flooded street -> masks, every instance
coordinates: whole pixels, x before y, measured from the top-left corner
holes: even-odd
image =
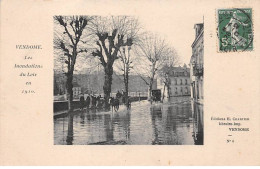
[[[194,138],[194,127],[199,126],[195,124],[199,121],[198,120],[194,120],[190,100],[187,98],[180,99],[165,103],[151,103],[147,101],[133,102],[131,110],[127,110],[125,106],[121,105],[118,112],[100,112],[92,110],[86,110],[74,112],[72,116],[67,116],[54,119],[54,145],[64,145],[69,144],[78,145],[95,144],[102,145],[106,144],[111,145],[123,144],[132,145],[191,145],[195,144]],[[196,144],[199,144],[197,140]]]

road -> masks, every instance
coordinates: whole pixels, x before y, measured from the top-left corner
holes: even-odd
[[[115,145],[119,144],[136,145],[191,145],[195,144],[193,137],[193,133],[194,121],[192,117],[191,104],[188,98],[184,98],[165,103],[151,103],[147,101],[136,102],[132,103],[132,107],[131,110],[127,110],[125,106],[121,105],[118,112],[99,112],[91,110],[91,111],[76,111],[72,117],[63,117],[54,119],[54,143],[57,145],[64,145],[68,144],[81,145],[91,144],[104,145]]]

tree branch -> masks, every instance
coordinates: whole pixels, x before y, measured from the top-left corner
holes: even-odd
[[[105,62],[104,57],[102,53],[102,47],[99,42],[98,40],[96,43],[99,47],[99,50],[93,51],[92,54],[94,57],[97,56],[98,56],[100,60],[102,65],[105,66],[106,66],[107,63]]]

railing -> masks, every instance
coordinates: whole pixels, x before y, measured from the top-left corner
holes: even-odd
[[[138,96],[143,97],[148,97],[148,92],[130,92],[129,91],[128,96],[133,97],[140,97]],[[116,97],[116,94],[118,93],[111,93],[111,97]]]
[[[195,64],[193,67],[193,76],[203,76],[204,69],[203,64]]]

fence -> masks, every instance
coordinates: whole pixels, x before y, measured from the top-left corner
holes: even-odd
[[[133,97],[142,97],[140,98],[148,97],[148,92],[130,92],[129,91],[128,96]],[[60,95],[54,96],[54,101],[66,101],[67,99],[66,94],[62,95]],[[116,93],[111,93],[111,97],[116,97]],[[79,100],[79,97],[73,97],[75,98],[72,100],[77,101]],[[84,99],[86,99],[87,95],[88,94],[84,94]],[[101,94],[101,97],[103,97],[103,94]],[[96,96],[98,96],[97,94]]]
[[[148,97],[148,92],[128,92],[128,96],[133,97]],[[111,97],[116,97],[116,94],[118,93],[111,93]]]

